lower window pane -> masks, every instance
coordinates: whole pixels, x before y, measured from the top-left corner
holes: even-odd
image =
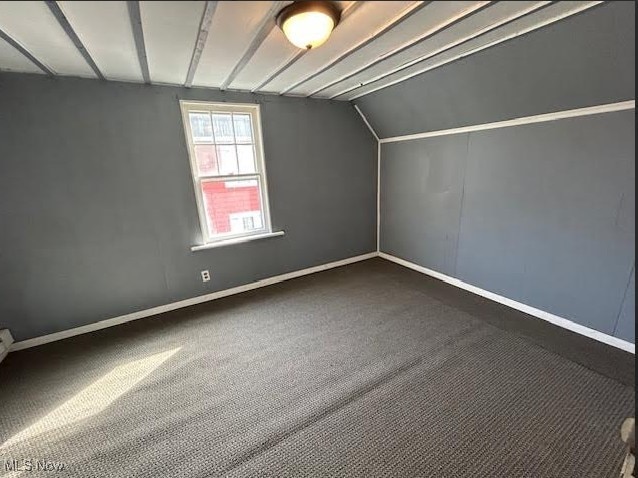
[[[245,180],[205,181],[201,183],[202,193],[210,235],[233,234],[247,233],[264,228],[263,210],[261,202],[260,183],[255,179]]]

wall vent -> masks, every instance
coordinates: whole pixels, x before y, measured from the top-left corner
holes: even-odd
[[[0,329],[0,363],[4,359],[9,352],[11,344],[13,343],[13,338],[11,334],[8,329]]]

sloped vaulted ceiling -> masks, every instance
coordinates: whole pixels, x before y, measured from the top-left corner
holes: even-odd
[[[347,100],[351,100],[431,69],[596,6],[602,2],[490,1],[341,1],[342,20],[327,43],[312,51],[302,51],[290,44],[275,24],[275,13],[291,2],[231,1],[82,1],[0,1],[0,70],[113,80],[179,85]]]

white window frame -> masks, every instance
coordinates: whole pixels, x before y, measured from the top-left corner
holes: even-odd
[[[195,193],[202,236],[204,242],[203,247],[223,243],[231,243],[235,240],[255,238],[273,234],[271,223],[266,172],[263,147],[260,108],[259,104],[238,104],[180,100],[180,105],[188,149],[191,171]],[[256,172],[248,174],[214,175],[201,175],[198,168],[190,122],[189,113],[199,113],[237,113],[250,115],[255,154],[255,162]],[[202,181],[215,181],[242,180],[257,180],[260,188],[260,196],[263,218],[263,228],[239,233],[211,234],[209,228],[201,185]],[[194,250],[203,246],[195,246]]]

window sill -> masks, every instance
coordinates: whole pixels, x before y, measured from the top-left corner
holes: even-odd
[[[280,236],[282,236],[286,233],[283,231],[277,231],[273,232],[252,235],[235,238],[213,242],[201,245],[192,246],[191,251],[196,251],[209,249],[227,246],[256,240],[263,239]]]

